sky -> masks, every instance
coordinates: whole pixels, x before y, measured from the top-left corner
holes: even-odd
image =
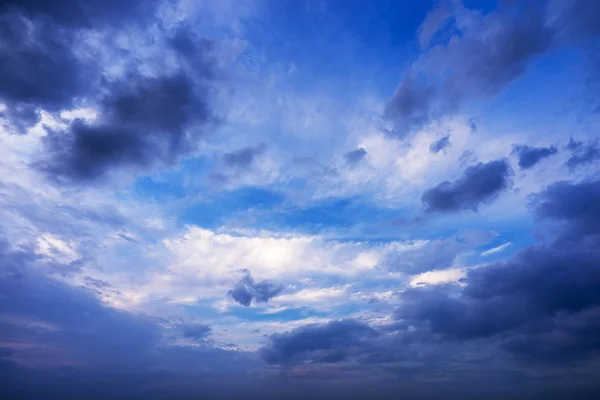
[[[1,0],[0,7],[0,398],[5,399],[464,399],[595,399],[600,395],[600,179],[600,2],[593,0],[280,0]]]

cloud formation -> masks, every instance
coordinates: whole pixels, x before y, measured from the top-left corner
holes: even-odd
[[[335,363],[345,360],[354,346],[361,347],[377,336],[377,332],[368,325],[354,320],[331,321],[322,325],[308,325],[283,334],[270,335],[268,344],[260,350],[261,356],[268,364],[292,364],[310,361],[325,363]]]
[[[265,143],[261,143],[254,147],[246,147],[232,152],[224,153],[223,158],[224,164],[230,167],[247,168],[251,166],[254,162],[256,158],[260,156],[266,151],[267,147]]]
[[[345,154],[344,157],[345,160],[348,165],[353,166],[357,164],[364,159],[367,155],[367,151],[363,148],[362,147],[355,150],[350,151]]]
[[[592,181],[576,184],[564,182],[553,185],[537,196],[534,206],[537,215],[546,220],[559,220],[563,222],[562,232],[552,243],[535,245],[519,251],[512,259],[468,271],[465,289],[454,286],[416,288],[407,290],[403,295],[404,304],[398,311],[397,318],[411,323],[430,333],[461,340],[498,337],[501,347],[521,357],[539,361],[560,361],[590,356],[600,349],[597,334],[600,298],[595,288],[600,284],[600,252],[596,249],[600,233],[598,229],[599,208],[597,204],[600,182]]]
[[[556,154],[558,152],[557,148],[553,146],[547,147],[532,147],[525,145],[518,145],[514,147],[513,152],[517,154],[518,158],[519,167],[522,169],[530,169],[542,160]]]
[[[566,162],[566,166],[572,170],[595,162],[600,160],[600,144],[596,141],[583,142],[577,141],[571,138],[566,148],[571,152],[571,155]]]
[[[207,125],[216,122],[208,96],[209,83],[214,77],[211,43],[196,38],[190,33],[184,38],[194,50],[193,60],[180,51],[176,53],[181,64],[176,72],[156,77],[144,77],[135,73],[124,80],[107,85],[107,94],[100,101],[98,120],[90,122],[80,119],[73,121],[65,131],[50,129],[45,140],[47,154],[43,160],[37,164],[37,168],[54,177],[64,178],[76,182],[96,180],[117,167],[150,166],[157,162],[172,163],[177,160],[179,155],[193,151],[198,139],[204,132]],[[186,72],[185,63],[189,63],[194,73]],[[183,33],[179,30],[178,35],[181,42]]]
[[[479,163],[465,169],[463,176],[454,182],[446,181],[439,184],[434,187],[429,189],[423,194],[421,199],[425,209],[428,212],[441,212],[448,213],[466,210],[471,210],[476,211],[481,204],[489,203],[501,192],[510,186],[511,169],[506,160],[498,160],[485,163]]]
[[[242,270],[244,275],[228,293],[236,302],[246,307],[249,307],[253,301],[257,303],[265,303],[280,294],[283,289],[282,287],[272,282],[264,280],[265,281],[255,282],[249,270]]]
[[[138,1],[117,2],[85,1],[58,1],[49,6],[46,2],[33,0],[24,1],[4,1],[0,12],[0,29],[2,33],[0,41],[0,73],[3,77],[0,87],[0,99],[8,109],[4,112],[12,125],[18,127],[21,133],[39,120],[40,108],[49,112],[56,112],[74,107],[97,88],[102,72],[96,60],[86,55],[82,48],[89,51],[80,35],[96,28],[119,27],[126,21],[143,22],[156,11],[157,1],[150,1],[143,8]]]
[[[394,136],[404,138],[412,131],[420,128],[434,119],[459,111],[463,105],[475,99],[490,97],[497,94],[523,74],[532,60],[555,46],[573,43],[586,37],[598,35],[599,31],[591,21],[599,16],[598,5],[592,0],[533,1],[526,6],[516,4],[506,5],[486,14],[464,7],[462,2],[435,8],[422,24],[420,31],[422,45],[427,46],[432,38],[441,31],[440,37],[449,37],[447,41],[433,45],[408,67],[385,109],[384,117],[394,122]]]
[[[436,154],[445,149],[451,146],[450,137],[451,136],[447,135],[437,140],[430,145],[429,150],[431,153]]]

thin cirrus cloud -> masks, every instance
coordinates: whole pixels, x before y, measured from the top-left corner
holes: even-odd
[[[355,2],[153,1],[9,0],[0,5],[0,374],[0,398],[123,399],[193,398],[514,399],[596,399],[600,340],[600,200],[598,127],[596,51],[600,37],[600,3],[593,0],[543,0],[528,2]]]

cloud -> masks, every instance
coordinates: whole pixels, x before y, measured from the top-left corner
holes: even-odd
[[[564,181],[555,183],[546,189],[542,194],[538,195],[533,198],[533,204],[535,207],[535,213],[541,218],[562,221],[565,225],[561,233],[561,237],[565,239],[577,239],[584,235],[589,235],[597,233],[600,222],[600,181],[586,181],[576,184]]]
[[[184,323],[179,326],[182,332],[184,337],[197,341],[201,341],[205,340],[212,330],[210,326],[203,324],[199,323],[195,323]]]
[[[256,158],[262,155],[266,151],[267,147],[265,143],[261,143],[254,147],[247,147],[231,152],[223,154],[223,160],[225,164],[230,167],[247,168],[251,166],[254,162]]]
[[[361,161],[367,156],[367,151],[363,148],[362,147],[348,152],[344,155],[344,158],[347,164],[351,166],[358,164]]]
[[[52,177],[66,178],[71,181],[82,182],[95,180],[104,176],[113,169],[118,167],[139,166],[143,167],[152,166],[155,162],[172,163],[181,155],[194,151],[197,140],[211,123],[216,122],[208,96],[208,84],[213,76],[210,44],[200,40],[197,47],[193,66],[196,70],[197,76],[187,74],[183,68],[171,75],[167,74],[159,77],[142,77],[136,74],[107,86],[108,93],[101,101],[98,120],[90,122],[77,118],[65,131],[50,130],[44,140],[47,153],[45,158],[35,166]]]
[[[533,204],[537,216],[544,220],[559,220],[564,224],[561,232],[552,243],[531,246],[518,252],[512,259],[468,270],[464,288],[456,285],[430,286],[409,289],[402,294],[403,304],[398,310],[397,318],[415,326],[425,334],[441,335],[449,339],[471,340],[477,338],[494,338],[502,348],[523,358],[538,362],[563,361],[585,358],[600,350],[600,343],[597,339],[598,317],[600,313],[600,296],[596,289],[600,283],[600,255],[597,244],[600,237],[599,223],[600,209],[597,205],[600,191],[600,181],[576,183],[562,182],[551,186],[537,196]]]
[[[451,146],[450,140],[450,136],[448,135],[437,140],[430,145],[429,150],[432,153],[436,154],[445,149]]]
[[[394,122],[393,134],[400,138],[436,119],[457,111],[465,104],[476,99],[494,96],[523,74],[532,60],[555,46],[577,43],[586,37],[600,34],[596,23],[599,14],[597,2],[590,0],[557,0],[532,2],[524,6],[520,4],[506,5],[486,14],[464,7],[460,1],[451,6],[434,8],[424,20],[419,31],[421,45],[426,48],[437,33],[442,38],[449,38],[446,42],[434,44],[407,68],[391,99],[386,105],[384,117]]]
[[[270,335],[267,345],[260,349],[261,356],[268,364],[293,364],[308,361],[327,363],[333,363],[345,360],[354,346],[358,347],[363,346],[371,339],[377,336],[377,332],[367,324],[354,320],[341,320],[320,324],[307,325],[286,333]]]
[[[566,162],[566,166],[572,170],[584,165],[592,163],[600,160],[600,144],[596,141],[592,141],[585,143],[577,141],[571,138],[566,148],[571,152],[571,155]]]
[[[462,177],[453,182],[445,181],[432,188],[428,189],[422,196],[422,202],[427,212],[442,212],[447,213],[456,212],[464,210],[471,210],[476,211],[481,204],[489,203],[502,191],[507,189],[510,185],[511,170],[506,160],[497,160],[484,163],[479,163],[473,166],[466,168]]]
[[[453,19],[454,34],[447,44],[434,46],[410,66],[385,109],[385,117],[393,121],[395,126],[394,133],[400,137],[406,136],[411,130],[419,128],[434,118],[446,115],[460,108],[463,103],[475,98],[495,95],[511,82],[522,74],[531,58],[546,51],[551,44],[552,32],[544,25],[543,8],[535,6],[513,12],[497,11],[484,15],[472,10],[456,6],[449,17]],[[431,37],[435,32],[424,27],[421,32],[428,31]],[[433,13],[440,13],[438,8]]]
[[[265,303],[280,294],[283,288],[280,286],[268,281],[255,282],[249,270],[243,270],[244,275],[238,282],[233,289],[229,290],[229,295],[238,303],[246,307],[250,306],[253,301],[259,303]]]
[[[153,14],[156,7],[157,1],[147,2],[143,8],[139,1],[56,1],[50,6],[44,1],[26,0],[24,1],[5,1],[0,12],[0,74],[4,77],[0,83],[0,100],[6,104],[9,122],[23,134],[28,127],[39,121],[39,109],[55,112],[71,108],[79,101],[91,93],[98,86],[101,73],[97,60],[84,56],[85,52],[81,51],[86,46],[78,34],[83,30],[118,26],[129,20],[134,20],[140,23]]]
[[[400,272],[407,274],[418,274],[429,271],[448,269],[452,267],[459,256],[487,243],[493,238],[493,234],[482,232],[471,232],[444,239],[425,241],[417,241],[410,246],[403,244],[396,245],[390,244],[390,250],[381,264],[391,271]]]
[[[342,276],[355,274],[372,269],[377,262],[377,252],[372,256],[372,249],[363,243],[329,241],[318,236],[296,235],[279,235],[272,232],[217,232],[191,226],[183,232],[163,241],[164,247],[171,253],[170,270],[194,279],[201,279],[205,284],[212,285],[228,279],[237,271],[244,269],[251,270],[254,277],[258,279],[269,279],[273,280],[292,279],[312,274],[338,275]]]
[[[41,1],[27,0],[5,4],[0,13],[0,72],[4,78],[0,84],[0,102],[4,103],[3,115],[7,121],[9,132],[25,133],[29,127],[40,121],[42,111],[53,114],[61,124],[50,127],[44,140],[45,150],[34,166],[52,178],[63,182],[78,183],[96,180],[121,167],[150,167],[157,163],[172,164],[181,154],[188,154],[195,149],[199,138],[220,120],[213,111],[213,85],[217,79],[217,65],[213,42],[198,37],[186,26],[155,29],[148,22],[158,22],[157,1],[146,2],[142,7],[141,2],[61,1],[50,7]],[[83,107],[95,109],[97,117],[93,119],[76,119],[70,122],[59,118],[61,112]],[[152,37],[154,48],[136,47],[136,35]],[[163,64],[148,62],[152,51],[160,51]],[[118,46],[109,41],[119,35]]]
[[[513,244],[510,242],[508,242],[503,244],[485,251],[480,254],[484,257],[498,253],[504,250]]]
[[[2,378],[2,393],[19,393],[16,398],[45,397],[78,398],[73,392],[101,394],[99,398],[111,397],[120,399],[126,392],[135,397],[146,397],[148,388],[155,396],[157,392],[181,393],[180,381],[195,382],[186,372],[203,370],[203,374],[214,379],[235,373],[235,368],[248,368],[256,364],[243,352],[217,348],[218,343],[204,341],[211,329],[202,323],[172,324],[165,320],[114,309],[100,302],[90,289],[72,286],[53,275],[47,264],[26,247],[12,248],[4,241],[0,241],[0,292],[0,340],[3,349],[0,353],[0,368]],[[192,347],[181,347],[168,336],[173,329],[180,329],[184,337],[198,342]],[[195,391],[206,383],[199,382]],[[115,376],[110,371],[119,371]]]
[[[513,152],[517,154],[519,161],[518,161],[520,169],[530,169],[542,160],[556,154],[558,152],[557,148],[553,146],[547,147],[532,147],[525,145],[518,145],[514,147]]]
[[[2,8],[12,11],[16,10],[31,18],[46,17],[60,25],[71,27],[89,27],[93,25],[118,25],[134,17],[141,18],[152,15],[155,10],[158,1],[152,0],[143,5],[137,0],[110,0],[106,1],[98,0],[59,0],[50,5],[42,0],[5,0]]]

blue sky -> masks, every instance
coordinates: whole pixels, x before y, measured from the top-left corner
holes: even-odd
[[[599,69],[600,5],[594,0],[488,1],[289,0],[121,1],[6,1],[0,9],[0,315],[0,393],[3,398],[178,398],[423,398],[440,399],[595,398],[600,363],[600,214]]]

